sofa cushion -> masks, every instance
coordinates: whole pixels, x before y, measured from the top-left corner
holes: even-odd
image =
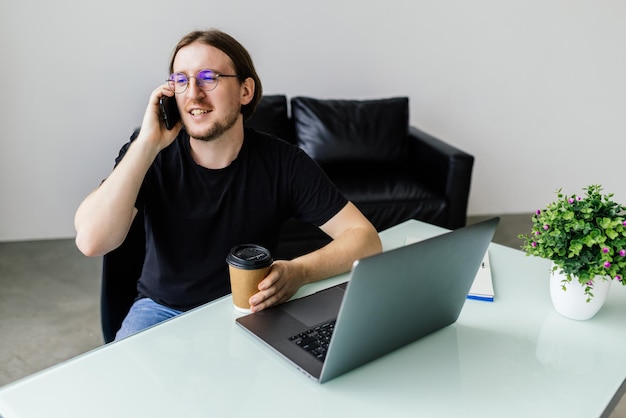
[[[295,145],[292,123],[289,119],[288,113],[287,98],[285,95],[266,95],[261,98],[254,112],[249,119],[245,122],[245,126],[254,129],[277,136]]]
[[[293,97],[291,101],[292,118],[294,123],[297,145],[320,164],[356,161],[391,162],[404,159],[407,154],[409,121],[408,98],[404,97],[370,100],[322,100],[305,97]]]

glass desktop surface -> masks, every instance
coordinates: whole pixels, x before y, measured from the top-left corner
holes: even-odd
[[[467,300],[458,322],[342,376],[323,384],[315,383],[235,324],[236,314],[230,296],[220,299],[124,340],[110,344],[0,388],[0,415],[4,418],[45,417],[138,417],[157,416],[202,417],[283,416],[297,412],[299,417],[389,416],[398,417],[601,417],[626,376],[626,359],[620,352],[626,344],[626,328],[620,323],[626,311],[626,290],[614,282],[606,304],[592,320],[574,321],[560,316],[552,309],[548,288],[549,263],[504,246],[491,244],[489,251],[495,294],[494,302]],[[418,221],[409,221],[380,233],[385,251],[405,244],[408,238],[425,238],[447,231]],[[346,280],[347,274],[301,288],[298,297]]]

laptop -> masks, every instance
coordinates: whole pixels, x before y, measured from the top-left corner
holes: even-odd
[[[237,318],[236,323],[268,345],[309,377],[321,383],[328,381],[449,325],[457,320],[467,298],[468,293],[499,222],[497,217],[425,240],[355,261],[348,281],[299,299],[295,299],[259,312]]]

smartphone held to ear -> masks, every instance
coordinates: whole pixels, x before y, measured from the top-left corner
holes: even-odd
[[[164,121],[166,128],[170,131],[177,124],[180,119],[180,114],[176,102],[175,97],[164,96],[160,98],[160,102],[161,115]]]

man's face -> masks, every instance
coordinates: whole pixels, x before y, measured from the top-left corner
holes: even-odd
[[[227,132],[238,123],[244,123],[240,111],[241,105],[246,103],[245,87],[240,83],[238,78],[230,77],[218,77],[217,87],[210,91],[205,91],[199,88],[194,77],[200,70],[211,70],[218,74],[235,75],[235,70],[231,60],[223,51],[205,44],[196,42],[180,49],[175,57],[173,67],[174,71],[186,74],[189,79],[189,84],[186,92],[175,95],[185,129],[192,138],[208,141],[215,139]]]

